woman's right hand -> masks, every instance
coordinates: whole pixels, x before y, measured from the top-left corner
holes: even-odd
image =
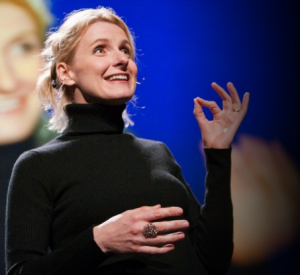
[[[189,227],[188,221],[184,220],[179,220],[152,222],[152,221],[170,217],[180,216],[183,214],[183,210],[178,207],[170,207],[162,208],[159,204],[151,207],[145,206],[124,212],[111,218],[100,225],[94,227],[93,231],[94,235],[94,240],[104,253],[136,253],[159,254],[166,253],[174,249],[174,242],[178,241],[186,237],[182,231]],[[158,233],[157,237],[153,238],[146,238],[143,234],[144,226],[150,223],[150,222],[157,227]]]

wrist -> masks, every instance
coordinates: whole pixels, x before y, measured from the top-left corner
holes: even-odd
[[[109,253],[107,248],[105,246],[103,242],[103,234],[101,234],[101,230],[99,226],[99,225],[93,227],[93,238],[98,247],[100,248],[102,252],[106,254]]]

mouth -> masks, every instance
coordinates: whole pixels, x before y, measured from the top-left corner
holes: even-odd
[[[23,100],[22,100],[18,98],[14,98],[14,99],[5,100],[1,100],[0,103],[0,115],[11,114],[20,110],[23,104]]]
[[[111,75],[105,78],[105,80],[112,81],[129,81],[129,75],[127,74],[113,74],[115,75]]]

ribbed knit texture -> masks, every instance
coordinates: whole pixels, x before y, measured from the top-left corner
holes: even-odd
[[[124,124],[121,115],[126,105],[116,106],[70,104],[66,109],[69,119],[69,125],[63,134],[44,146],[24,153],[15,164],[8,192],[6,235],[6,257],[8,274],[25,274],[38,275],[59,274],[63,275],[81,274],[181,274],[222,274],[228,269],[232,253],[232,207],[230,195],[230,149],[205,149],[208,172],[206,178],[207,191],[204,205],[201,207],[182,176],[180,167],[164,144],[160,142],[140,139],[128,133],[123,133]],[[163,206],[181,206],[184,210],[184,218],[188,219],[191,225],[183,241],[175,243],[175,251],[162,255],[105,255],[93,240],[92,227],[110,218],[127,210],[147,205],[154,205],[159,203]]]
[[[29,137],[22,141],[10,144],[0,145],[0,274],[4,275],[5,273],[4,241],[5,213],[7,194],[7,191],[10,178],[14,164],[18,158],[23,152],[37,147],[47,142],[58,135],[48,130],[45,125],[48,123],[46,115],[42,114],[41,113],[41,117],[33,132]]]
[[[5,145],[0,145],[0,275],[5,274],[4,246],[4,237],[5,213],[7,190],[8,186],[14,163],[15,163],[18,158],[23,152],[31,149],[35,147],[33,137],[31,137],[23,141],[17,143]]]

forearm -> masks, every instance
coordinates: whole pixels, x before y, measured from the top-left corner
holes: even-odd
[[[42,255],[33,255],[33,253],[27,253],[23,251],[19,261],[13,261],[17,252],[13,250],[10,256],[7,273],[9,275],[15,274],[48,275],[66,275],[64,274],[73,275],[89,274],[101,264],[107,257],[99,248],[93,239],[93,235],[92,228],[89,228],[77,237],[69,244],[66,247],[52,251],[48,254]],[[26,257],[30,259],[25,262]]]
[[[222,274],[228,269],[231,259],[233,248],[233,214],[230,187],[231,157],[231,149],[205,149],[207,174],[206,175],[206,188],[205,201],[201,209],[199,218],[197,224],[190,232],[190,236],[196,248],[198,255],[211,273],[212,274]]]
[[[55,219],[54,210],[55,200],[52,195],[50,184],[51,180],[47,178],[43,168],[42,163],[35,153],[30,152],[22,156],[15,166],[12,175],[8,191],[6,221],[6,258],[7,274],[41,274],[45,275],[50,274],[87,274],[102,262],[106,256],[96,244],[93,238],[92,228],[86,227],[84,231],[70,232],[72,239],[64,242],[68,236],[57,239],[59,235],[53,236],[53,222]],[[55,244],[52,252],[48,254],[48,248],[54,242]],[[37,172],[32,173],[32,167],[35,167]],[[74,217],[70,217],[70,222]]]

